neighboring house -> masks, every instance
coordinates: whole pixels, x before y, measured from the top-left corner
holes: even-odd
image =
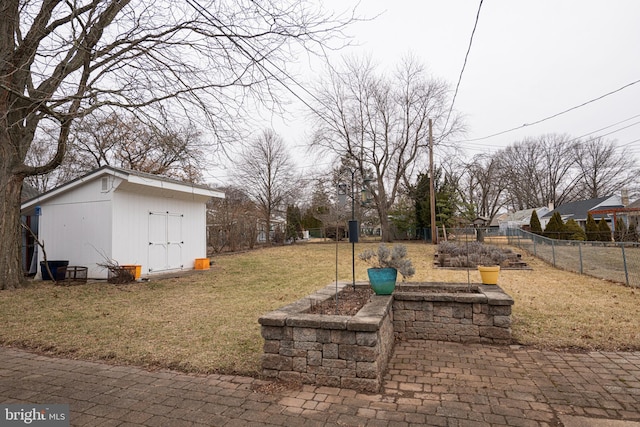
[[[503,219],[509,215],[509,213],[504,212],[500,212],[495,215],[494,216],[489,225],[489,228],[495,230],[499,228],[499,225]]]
[[[141,266],[142,276],[186,269],[193,269],[197,258],[206,258],[206,203],[211,197],[224,198],[224,193],[212,190],[205,186],[191,184],[155,175],[105,166],[52,190],[24,202],[21,209],[25,224],[29,224],[44,245],[48,260],[69,260],[69,265],[88,267],[88,278],[107,278],[109,272],[98,264],[114,261],[121,265],[133,264]],[[43,255],[37,248],[25,251],[25,263],[28,273],[35,274]]]
[[[23,184],[21,194],[21,203],[38,196],[38,190],[37,190],[27,182],[23,182]]]
[[[634,202],[626,206],[628,215],[629,225],[633,224],[637,228],[639,227],[640,219],[640,198]]]
[[[534,210],[535,211],[539,219],[545,215],[551,210],[547,207],[539,207],[537,208],[526,209],[502,215],[498,218],[498,226],[501,232],[504,232],[508,229],[520,228],[529,230],[530,220]]]
[[[488,227],[490,223],[490,218],[481,216],[477,216],[472,222],[471,225],[476,228],[481,227]]]
[[[559,212],[564,222],[570,219],[574,219],[584,230],[586,224],[588,213],[592,212],[593,219],[597,222],[604,218],[613,230],[613,217],[605,213],[598,213],[598,211],[625,208],[622,204],[621,197],[614,195],[568,203],[562,205],[540,217],[542,227],[543,231],[552,216],[555,212]]]
[[[269,235],[271,243],[277,240],[277,234],[280,233],[284,236],[284,232],[286,227],[286,218],[281,214],[274,214],[271,219],[270,226]],[[267,239],[266,221],[262,218],[257,220],[257,243],[266,243]]]

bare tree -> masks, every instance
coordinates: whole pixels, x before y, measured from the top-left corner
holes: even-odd
[[[578,173],[578,180],[577,184],[579,195],[583,198],[596,198],[618,193],[633,186],[633,180],[637,178],[639,171],[634,157],[623,151],[618,150],[615,141],[607,141],[600,137],[596,137],[583,142],[579,142],[575,147],[575,160]]]
[[[70,151],[74,151],[75,157],[83,161],[87,171],[105,164],[155,174],[162,175],[190,182],[202,182],[201,170],[205,168],[202,135],[193,125],[179,126],[166,120],[161,126],[154,123],[147,123],[135,117],[113,113],[106,115],[92,115],[79,122],[72,136]]]
[[[391,237],[388,213],[401,191],[408,188],[427,158],[428,132],[428,122],[431,118],[437,130],[436,135],[443,139],[448,135],[460,129],[460,123],[455,114],[449,128],[443,129],[448,103],[448,87],[441,81],[427,78],[424,68],[409,56],[391,77],[377,74],[370,61],[353,59],[345,60],[342,71],[330,70],[329,81],[322,83],[317,96],[318,102],[314,110],[319,116],[314,141],[316,148],[332,153],[338,158],[346,158],[355,166],[360,177],[364,177],[368,169],[372,173],[373,183],[370,188],[380,221],[383,240],[388,241]]]
[[[60,166],[47,174],[27,177],[26,181],[41,191],[45,191],[84,174],[96,168],[106,165],[161,175],[189,182],[202,183],[202,171],[206,166],[201,133],[192,126],[177,126],[166,121],[162,127],[154,123],[149,123],[130,115],[111,113],[106,115],[98,111],[77,122],[73,127],[69,137],[68,149]],[[32,165],[37,164],[40,159],[50,157],[52,148],[47,134],[45,139],[34,139],[25,163]]]
[[[503,206],[504,202],[505,191],[507,187],[507,183],[498,157],[484,154],[481,154],[474,157],[471,162],[465,165],[461,180],[457,183],[458,192],[464,205],[471,206],[475,214],[487,218],[492,219]]]
[[[335,187],[329,178],[325,175],[318,177],[314,180],[309,208],[314,218],[322,223],[322,233],[323,237],[327,237],[327,228],[337,221],[334,208],[335,200],[331,197],[332,193],[331,189]]]
[[[225,199],[212,198],[208,205],[207,215],[208,231],[208,246],[213,252],[234,251],[245,249],[252,249],[257,241],[257,229],[259,213],[255,204],[243,190],[235,187],[220,188],[225,192]]]
[[[37,190],[38,195],[71,180],[83,174],[87,169],[82,166],[83,162],[76,158],[75,150],[66,150],[61,166],[45,174],[27,176],[24,182]],[[42,129],[34,138],[25,159],[25,164],[30,165],[37,165],[41,163],[43,159],[51,159],[55,154],[57,146],[51,144],[56,138],[53,134],[56,129]]]
[[[14,288],[22,284],[23,276],[20,266],[20,191],[25,177],[47,173],[60,165],[65,157],[70,131],[74,120],[96,109],[109,105],[145,111],[150,119],[161,116],[158,111],[171,112],[172,116],[186,115],[206,124],[219,141],[231,137],[239,127],[239,118],[251,102],[277,103],[275,82],[286,80],[286,63],[299,52],[296,45],[308,50],[324,47],[352,18],[334,16],[301,0],[255,2],[246,0],[232,2],[207,0],[92,0],[62,1],[3,0],[0,4],[0,189],[0,283],[2,288]],[[53,156],[34,166],[24,161],[34,138],[46,123],[55,131]]]
[[[573,171],[575,163],[573,152],[575,142],[567,135],[549,134],[534,138],[529,138],[508,147],[497,154],[508,188],[508,203],[513,209],[518,210],[545,206],[551,203],[558,205],[575,200],[575,175]]]
[[[233,176],[237,185],[244,189],[257,205],[266,226],[266,242],[271,243],[270,229],[274,215],[278,212],[284,213],[285,204],[294,199],[300,187],[300,179],[294,174],[294,167],[283,141],[273,130],[264,130],[260,136],[254,139],[252,143],[243,149],[241,156],[236,166]]]

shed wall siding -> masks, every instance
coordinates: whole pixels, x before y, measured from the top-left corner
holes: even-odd
[[[196,258],[206,257],[206,213],[204,201],[200,198],[189,200],[145,195],[142,190],[133,193],[129,187],[126,191],[115,191],[113,211],[113,232],[112,251],[113,257],[120,264],[138,264],[142,266],[142,274],[144,275],[179,269],[193,269]],[[159,264],[157,252],[163,250],[155,245],[161,236],[157,235],[158,226],[153,224],[164,219],[157,214],[168,213],[170,223],[168,238],[172,243],[168,249],[171,253],[168,262]],[[176,236],[180,236],[180,248],[175,247]],[[176,215],[182,215],[180,221],[176,221]],[[181,228],[178,233],[176,229],[177,225]],[[150,213],[154,214],[151,222]]]
[[[101,181],[94,181],[80,187],[75,191],[63,194],[43,204],[41,208],[40,224],[39,228],[40,238],[44,243],[48,260],[68,260],[70,265],[88,266],[88,277],[106,277],[106,271],[96,265],[105,261],[111,252],[111,205],[111,192],[101,192]],[[39,261],[43,261],[43,253],[39,251]]]

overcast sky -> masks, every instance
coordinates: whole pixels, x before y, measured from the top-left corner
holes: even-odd
[[[537,121],[577,106],[640,80],[640,0],[538,0],[534,1],[488,0],[483,3],[466,67],[463,74],[454,108],[465,116],[468,132],[462,144],[468,154],[495,150],[527,137],[551,133],[567,133],[574,137],[609,134],[605,138],[614,139],[640,157],[640,82],[618,92],[550,120],[487,139],[474,140]],[[446,80],[454,90],[460,74],[478,10],[479,1],[425,0],[363,0],[357,10],[368,16],[382,15],[371,21],[356,24],[349,31],[357,45],[341,53],[370,54],[382,67],[393,68],[409,51],[422,61],[434,77]],[[303,120],[287,120],[286,124],[276,124],[276,129],[292,146],[303,141],[311,131]],[[325,1],[326,7],[342,10],[357,3],[351,0]],[[319,68],[308,72],[309,80],[323,70]]]
[[[568,134],[574,137],[602,135],[607,139],[614,139],[632,155],[640,158],[640,83],[631,84],[640,80],[640,0],[485,0],[482,5],[468,60],[461,80],[454,108],[465,117],[468,132],[459,144],[469,157],[480,152],[492,152],[522,139],[550,133]],[[354,24],[348,31],[355,45],[341,51],[331,61],[337,63],[341,54],[370,55],[383,69],[391,71],[408,52],[422,61],[432,76],[447,81],[453,93],[462,69],[479,6],[480,0],[362,0],[357,8],[360,15],[371,17],[381,15],[371,21]],[[326,165],[305,158],[302,148],[308,141],[312,131],[304,113],[293,108],[293,113],[283,121],[273,117],[265,126],[272,125],[291,147],[301,169]],[[308,61],[298,65],[304,70],[298,80],[309,87],[325,70],[320,64],[308,69]],[[493,137],[486,137],[541,120],[588,102],[628,85],[627,88],[552,119]],[[321,0],[326,8],[342,12],[356,6],[358,0]],[[300,88],[291,87],[311,102]]]

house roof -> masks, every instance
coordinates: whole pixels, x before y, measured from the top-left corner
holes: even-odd
[[[23,202],[38,196],[38,192],[36,188],[35,188],[27,182],[23,182],[23,184],[21,194],[21,202]]]
[[[586,220],[589,212],[593,210],[611,208],[619,208],[624,207],[619,196],[608,196],[573,202],[564,204],[549,212],[542,217],[549,218],[556,212],[560,213],[563,219]],[[594,219],[598,219],[606,215],[601,214],[593,215]]]
[[[629,208],[640,208],[640,198],[632,203],[631,203],[626,207]]]
[[[189,183],[170,178],[152,174],[109,166],[103,166],[82,176],[23,202],[22,207],[23,210],[28,209],[47,200],[69,191],[90,181],[109,175],[117,177],[129,184],[138,185],[207,197],[224,198],[224,193],[212,189],[207,186]]]
[[[506,214],[506,215],[500,218],[499,223],[512,222],[523,224],[529,224],[533,212],[534,210],[539,217],[545,216],[546,213],[550,211],[548,207],[539,207],[535,208],[526,209]]]
[[[485,225],[489,223],[490,218],[482,216],[478,216],[471,222],[475,225]]]

